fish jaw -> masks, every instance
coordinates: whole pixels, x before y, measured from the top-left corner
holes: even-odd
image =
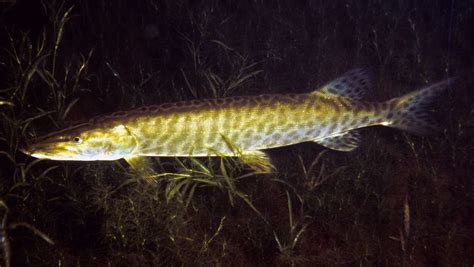
[[[116,153],[119,151],[114,151],[114,153],[108,153],[102,152],[98,150],[80,150],[73,145],[69,145],[58,143],[38,143],[26,147],[20,150],[26,154],[39,159],[44,159],[62,161],[104,161],[117,160],[123,158],[124,154],[120,153]]]
[[[118,125],[110,128],[102,127],[85,127],[77,129],[66,130],[40,138],[21,149],[22,152],[33,157],[44,159],[66,161],[106,161],[117,160],[128,156],[132,154],[137,146],[137,141],[124,125]]]

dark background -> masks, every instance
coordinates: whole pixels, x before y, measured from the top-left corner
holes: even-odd
[[[0,105],[2,120],[0,147],[0,200],[4,202],[2,233],[8,237],[2,242],[3,258],[11,258],[14,266],[91,265],[298,265],[445,265],[470,266],[474,263],[473,130],[474,122],[473,91],[474,3],[470,1],[259,1],[123,1],[15,1],[1,3],[0,30],[0,100],[10,103]],[[236,179],[250,171],[236,162],[227,165],[235,184],[224,183],[218,159],[200,159],[211,175],[206,178],[217,183],[211,185],[194,180],[178,180],[165,175],[156,187],[137,181],[122,162],[67,163],[35,160],[24,156],[17,149],[24,140],[100,114],[151,104],[188,99],[271,93],[308,92],[354,67],[366,67],[374,73],[374,88],[369,100],[385,100],[448,77],[459,76],[458,83],[434,107],[444,133],[430,138],[412,136],[395,130],[378,127],[364,129],[364,143],[352,153],[328,151],[318,145],[307,143],[268,151],[279,173]],[[191,160],[155,159],[159,172],[186,173],[199,167]],[[54,245],[45,241],[46,236],[54,240]]]

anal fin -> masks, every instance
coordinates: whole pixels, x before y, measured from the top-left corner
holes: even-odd
[[[141,156],[131,156],[133,157],[128,157],[124,158],[128,164],[132,167],[132,169],[142,177],[149,183],[155,183],[156,181],[157,173],[152,169],[151,164],[150,158]]]
[[[313,141],[332,150],[343,151],[348,152],[353,150],[359,146],[360,142],[360,132],[355,130],[350,131],[331,136],[321,139]]]

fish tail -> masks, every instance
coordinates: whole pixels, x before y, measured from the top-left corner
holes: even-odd
[[[432,116],[430,106],[441,94],[447,90],[455,79],[456,78],[449,78],[405,95],[388,101],[390,109],[389,110],[386,117],[387,120],[381,124],[388,126],[404,130],[419,135],[429,135],[438,132],[440,128]]]

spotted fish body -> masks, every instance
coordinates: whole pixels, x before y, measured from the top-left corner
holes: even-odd
[[[334,96],[330,96],[320,93],[314,94],[264,95],[249,97],[237,97],[187,102],[180,102],[153,107],[149,107],[129,113],[118,113],[102,122],[115,127],[119,125],[126,125],[130,132],[139,140],[139,147],[133,154],[141,156],[207,156],[217,153],[226,156],[234,156],[233,145],[245,152],[250,152],[289,145],[302,142],[323,140],[327,137],[337,133],[345,132],[353,129],[381,123],[385,114],[379,115],[387,105],[351,101],[350,99]],[[229,140],[230,144],[225,139]]]
[[[421,134],[432,131],[434,127],[426,110],[427,106],[442,92],[447,88],[452,79],[445,80],[398,98],[379,103],[362,100],[370,85],[369,75],[362,69],[356,69],[348,72],[317,90],[307,94],[284,94],[235,97],[216,99],[185,101],[144,107],[126,112],[122,111],[94,119],[88,123],[80,125],[40,138],[24,149],[24,152],[35,157],[57,160],[115,160],[123,158],[133,165],[134,159],[151,156],[234,156],[259,153],[261,150],[304,142],[313,141],[332,149],[343,151],[351,151],[359,145],[359,135],[357,129],[374,125],[385,125]],[[236,148],[241,153],[236,155]]]

